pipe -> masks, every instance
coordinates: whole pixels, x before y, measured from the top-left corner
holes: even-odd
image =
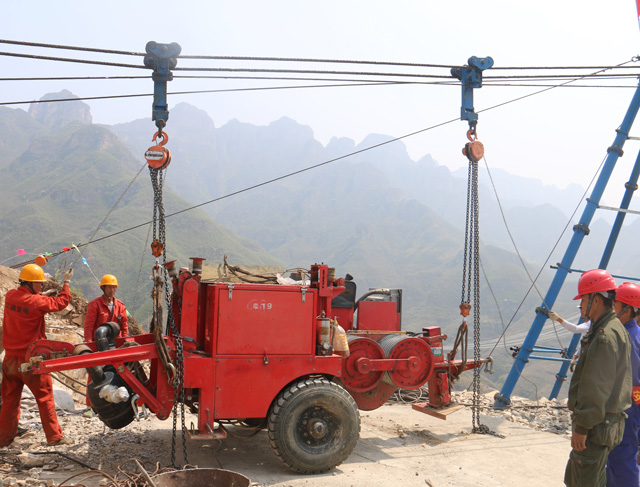
[[[98,351],[105,351],[111,349],[110,345],[109,340],[117,337],[120,333],[120,329],[119,325],[115,322],[107,322],[99,326],[94,333],[94,338]]]

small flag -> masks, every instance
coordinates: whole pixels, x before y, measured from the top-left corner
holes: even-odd
[[[27,252],[23,249],[18,249],[17,254],[17,256],[26,255],[27,255]]]
[[[83,264],[87,266],[88,268],[88,264],[85,258],[83,256],[82,259]]]

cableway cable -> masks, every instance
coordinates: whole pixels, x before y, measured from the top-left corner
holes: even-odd
[[[367,83],[340,84],[330,85],[306,85],[290,86],[268,87],[246,88],[207,90],[182,91],[178,92],[169,92],[168,95],[175,95],[198,94],[232,92],[255,91],[290,89],[319,88],[365,86],[389,85],[396,84],[396,82],[383,82]],[[146,93],[142,94],[115,95],[88,97],[67,98],[61,99],[38,100],[11,102],[0,102],[0,106],[25,104],[40,103],[65,102],[90,100],[113,99],[124,98],[145,97],[154,96],[153,93]]]
[[[304,58],[274,57],[240,56],[185,55],[178,55],[178,59],[209,60],[240,61],[313,63],[338,64],[357,64],[398,66],[448,69],[462,67],[458,65],[426,63],[415,63],[392,61],[353,60],[339,59]],[[6,44],[66,50],[71,50],[100,53],[143,57],[148,55],[144,52],[105,49],[75,46],[0,39],[0,44]],[[570,69],[579,70],[596,70],[611,69],[615,66],[499,66],[494,66],[492,70],[566,70]],[[639,60],[635,56],[632,60]],[[621,66],[614,67],[621,68]]]
[[[2,51],[0,52],[0,56],[18,57],[23,58],[43,60],[76,63],[96,65],[128,68],[141,69],[147,70],[148,68],[141,64],[139,65],[118,63],[103,61],[89,60],[74,58],[66,58],[19,53],[14,53]]]
[[[292,172],[287,174],[228,194],[178,211],[165,216],[167,218],[231,197],[293,176],[358,154],[384,145],[410,137],[451,123],[456,122],[459,118],[454,118],[449,120],[384,142],[352,152],[336,158]],[[485,112],[547,91],[554,88],[547,88],[535,92],[482,109],[477,111],[477,113]],[[94,240],[90,240],[86,243],[77,245],[77,247],[85,246],[141,227],[153,223],[149,221],[134,226]],[[504,331],[496,343],[495,348],[504,334]],[[513,320],[513,316],[505,330],[507,330]],[[62,251],[51,255],[53,257],[59,255]],[[567,80],[563,85],[572,82]],[[622,65],[633,61],[628,61],[620,65]],[[522,305],[521,303],[516,313]],[[531,291],[531,287],[527,294]]]
[[[536,285],[536,283],[545,267],[546,264],[551,255],[556,248],[565,232],[568,227],[568,223],[567,225],[556,242],[550,254],[534,279],[533,279],[521,254],[513,236],[504,211],[491,171],[485,157],[483,159],[498,206],[504,225],[517,256],[531,284],[531,286],[528,291],[517,310],[522,306],[531,289],[535,289],[536,292],[541,300],[545,302],[544,297]],[[554,322],[553,327],[557,339],[561,349],[565,348],[559,337]],[[503,335],[506,330],[503,323]],[[511,323],[516,314],[515,313],[509,324]]]
[[[41,43],[0,39],[0,44],[6,44],[19,45],[33,47],[53,48],[55,49],[72,50],[102,53],[124,55],[143,56],[147,53],[138,52],[114,50],[93,48],[76,46],[61,45]]]

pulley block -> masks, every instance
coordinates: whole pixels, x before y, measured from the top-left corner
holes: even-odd
[[[158,144],[151,147],[145,152],[145,158],[149,166],[154,169],[161,170],[167,168],[171,161],[171,152],[163,146],[168,142],[168,135],[164,132],[156,132],[152,139],[154,142],[160,135],[163,139]]]
[[[482,143],[476,139],[476,135],[475,128],[467,130],[467,138],[471,141],[467,143],[462,150],[463,155],[464,155],[470,160],[474,162],[479,162],[484,156],[484,147]]]
[[[158,257],[162,256],[163,250],[163,243],[158,240],[154,240],[151,245],[152,253],[153,257]]]

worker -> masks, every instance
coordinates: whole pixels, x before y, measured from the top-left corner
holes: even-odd
[[[27,348],[35,341],[46,338],[44,317],[46,313],[60,311],[70,303],[70,291],[69,284],[74,271],[70,269],[64,273],[62,290],[57,297],[41,295],[41,291],[45,278],[43,269],[35,264],[27,264],[19,273],[19,287],[8,291],[5,297],[2,344],[6,351],[2,366],[3,377],[1,387],[2,407],[0,411],[0,447],[9,445],[17,435],[22,391],[25,384],[30,389],[36,399],[44,432],[48,445],[66,445],[72,442],[64,436],[56,415],[51,375],[47,374],[22,373],[19,366],[26,361]]]
[[[585,337],[591,326],[591,322],[589,321],[584,322],[577,324],[572,323],[566,320],[561,317],[551,309],[548,313],[549,318],[553,321],[558,322],[562,326],[568,331],[575,334],[581,334],[581,339]],[[572,370],[573,372],[573,367],[579,356],[581,348],[581,342],[578,342],[574,355],[571,362]]]
[[[609,455],[606,469],[607,479],[607,487],[623,487],[640,485],[640,476],[637,458],[639,449],[638,440],[638,434],[640,430],[640,329],[636,319],[640,305],[640,286],[633,283],[625,282],[618,287],[613,305],[618,318],[623,324],[629,334],[631,342],[631,361],[633,392],[631,406],[625,411],[627,415],[622,442],[611,451]]]
[[[128,324],[127,311],[123,302],[115,298],[116,291],[118,287],[118,283],[117,279],[114,275],[108,274],[102,277],[100,284],[103,294],[99,297],[91,301],[88,306],[84,323],[84,338],[85,342],[90,342],[94,341],[94,334],[97,328],[101,325],[108,322],[117,322],[121,330],[119,336],[124,337],[128,336]]]
[[[604,487],[606,483],[606,463],[610,451],[622,441],[626,411],[631,405],[632,386],[630,356],[631,346],[629,335],[615,314],[613,303],[617,286],[612,276],[606,270],[594,269],[583,273],[578,282],[578,294],[574,299],[580,299],[581,318],[592,321],[591,328],[582,341],[581,353],[571,380],[568,395],[568,408],[572,413],[571,451],[565,473],[564,482],[568,487]]]

